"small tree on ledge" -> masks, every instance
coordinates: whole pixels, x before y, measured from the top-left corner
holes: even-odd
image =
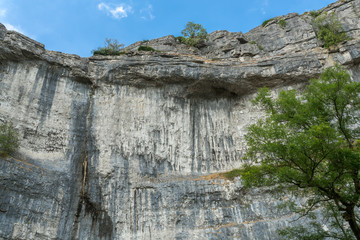
[[[181,33],[183,36],[179,38],[181,42],[183,42],[188,45],[193,46],[197,45],[198,44],[202,41],[206,40],[207,36],[207,32],[205,28],[200,24],[197,24],[192,22],[188,22],[186,25],[185,29],[182,30]]]
[[[120,43],[119,42],[117,39],[106,38],[105,41],[105,47],[100,47],[96,50],[92,50],[93,55],[120,55],[124,53],[122,50],[124,46],[124,44]]]

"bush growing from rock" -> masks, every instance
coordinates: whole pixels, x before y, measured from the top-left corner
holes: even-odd
[[[125,44],[119,43],[120,42],[116,39],[106,38],[105,41],[105,47],[100,47],[96,50],[94,50],[92,51],[93,55],[120,55],[126,53],[123,51],[122,50]]]
[[[264,27],[270,22],[274,20],[276,20],[276,21],[279,25],[281,28],[285,28],[286,26],[286,21],[283,19],[278,19],[273,18],[266,20],[262,23],[262,27]]]
[[[264,27],[271,21],[275,19],[273,18],[263,21],[262,26],[263,27]]]
[[[179,41],[191,46],[194,46],[207,39],[207,32],[205,28],[200,24],[197,24],[192,22],[188,22],[186,25],[185,29],[182,30],[181,33],[183,36],[177,38]]]
[[[140,46],[138,49],[138,51],[157,51],[155,49],[149,46]]]
[[[346,34],[343,29],[341,22],[338,19],[334,13],[329,14],[327,13],[322,13],[322,14],[316,17],[313,22],[318,39],[323,42],[325,48],[329,49],[331,46],[335,46],[340,43],[344,41],[348,38]]]
[[[4,124],[0,124],[0,156],[6,156],[10,154],[16,150],[18,148],[19,144],[19,137],[17,131],[16,131],[11,123],[2,123]]]
[[[317,16],[321,15],[321,12],[314,10],[313,10],[309,12],[309,15],[313,17],[314,18],[319,17]]]
[[[280,27],[284,29],[286,26],[286,21],[284,19],[280,19],[279,18],[278,23],[280,26]]]

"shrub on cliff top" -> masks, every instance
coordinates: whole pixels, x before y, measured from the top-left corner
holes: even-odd
[[[100,47],[96,50],[92,50],[93,55],[120,55],[126,53],[123,51],[122,50],[125,44],[119,43],[120,42],[116,39],[106,38],[105,41],[105,45],[104,47]]]
[[[97,50],[93,50],[93,55],[99,55],[108,56],[106,55],[115,56],[125,54],[125,52],[123,51],[115,51],[110,49],[104,48],[98,48]]]
[[[313,10],[309,12],[309,15],[314,18],[319,17],[317,16],[321,15],[321,12],[319,11]]]
[[[273,18],[266,20],[262,23],[262,27],[264,27],[270,22],[274,20],[276,20],[276,21],[279,25],[280,27],[284,29],[286,26],[286,21],[283,19],[278,19]]]
[[[262,26],[263,27],[264,27],[271,21],[275,19],[273,18],[263,21]]]
[[[14,126],[10,123],[2,123],[4,124],[0,124],[0,156],[7,156],[7,155],[12,153],[13,152],[18,148],[19,144],[19,137],[17,131],[12,127]]]
[[[197,24],[192,22],[188,22],[186,25],[185,30],[184,28],[181,32],[183,36],[179,37],[178,40],[190,46],[195,46],[201,42],[207,39],[207,33],[206,29],[200,24]]]

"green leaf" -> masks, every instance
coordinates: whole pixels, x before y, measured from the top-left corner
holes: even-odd
[[[248,133],[245,137],[248,146],[248,150],[245,156],[246,164],[241,168],[228,173],[228,177],[240,176],[244,183],[245,187],[252,187],[271,186],[294,195],[306,196],[306,203],[302,211],[308,214],[313,210],[313,206],[320,207],[331,205],[339,212],[337,221],[349,221],[350,217],[343,218],[343,216],[352,216],[354,223],[355,207],[360,207],[360,83],[351,81],[350,75],[340,65],[325,70],[318,79],[312,79],[307,87],[301,93],[295,90],[281,91],[277,97],[273,97],[269,89],[265,88],[260,89],[253,103],[261,106],[266,110],[267,116],[248,128]],[[297,235],[302,239],[322,239],[323,235],[318,235]],[[303,234],[303,228],[290,230],[294,233]],[[333,221],[336,216],[329,216]]]

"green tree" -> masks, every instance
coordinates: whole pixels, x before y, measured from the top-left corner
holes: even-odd
[[[352,239],[351,235],[357,239],[360,239],[359,217],[357,215],[360,204],[360,89],[360,83],[351,81],[350,76],[343,68],[337,65],[324,71],[318,79],[312,79],[300,96],[295,90],[281,91],[277,97],[271,97],[270,90],[266,88],[260,90],[254,102],[264,107],[267,113],[267,117],[250,126],[246,139],[249,148],[246,156],[247,162],[242,169],[236,170],[243,180],[246,187],[272,186],[275,192],[279,191],[305,197],[306,204],[294,208],[304,214],[309,214],[316,208],[322,208],[325,214],[329,215],[329,208],[334,214],[328,217],[331,221],[331,225],[337,226],[336,234],[342,233],[342,239]],[[289,232],[305,234],[299,228]]]
[[[19,137],[17,132],[10,123],[2,123],[4,124],[0,124],[0,156],[6,156],[11,153],[15,151],[18,148],[19,144]]]
[[[106,38],[105,41],[105,45],[104,47],[100,47],[96,50],[92,50],[93,55],[120,55],[124,53],[122,50],[123,50],[124,44],[120,43],[117,39]]]
[[[188,22],[186,25],[185,29],[182,30],[181,33],[183,36],[179,38],[182,41],[186,44],[192,46],[194,46],[198,44],[202,41],[206,40],[207,36],[207,32],[205,28],[200,24],[197,24],[192,22]]]

